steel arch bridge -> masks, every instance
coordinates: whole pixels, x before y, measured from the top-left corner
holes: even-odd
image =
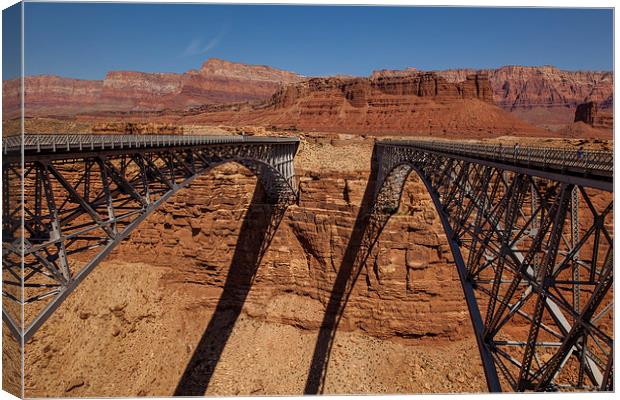
[[[296,201],[298,194],[293,162],[299,143],[298,138],[232,136],[110,135],[27,135],[3,138],[3,315],[3,319],[22,346],[93,269],[146,218],[164,202],[199,176],[221,163],[236,162],[249,168],[259,178],[269,203],[284,207]]]
[[[515,391],[577,389],[611,391],[613,385],[613,153],[530,147],[525,148],[448,142],[412,141],[380,141],[376,143],[373,163],[376,169],[375,195],[370,218],[382,226],[397,211],[406,179],[414,170],[425,184],[438,212],[451,248],[471,318],[489,390],[501,391],[503,386]]]

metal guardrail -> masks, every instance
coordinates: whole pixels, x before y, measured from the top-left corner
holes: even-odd
[[[261,143],[266,142],[295,143],[299,142],[299,138],[276,137],[236,136],[194,135],[130,135],[108,134],[101,135],[95,134],[47,134],[43,135],[35,134],[28,134],[3,137],[2,142],[3,154],[21,151],[22,145],[25,153],[45,151],[71,151],[137,148],[188,146],[234,143]]]
[[[607,151],[597,151],[551,147],[521,146],[508,146],[484,144],[474,144],[458,142],[446,142],[417,140],[411,141],[386,140],[378,141],[376,145],[389,146],[405,146],[427,151],[431,151],[467,157],[490,160],[507,164],[516,164],[547,169],[571,170],[604,176],[613,177],[613,152]]]
[[[523,146],[505,146],[497,145],[415,140],[411,141],[386,140],[377,142],[378,145],[389,146],[406,146],[428,151],[433,151],[477,158],[482,158],[512,164],[516,163],[534,167],[568,169],[613,177],[613,152],[605,151],[578,150],[549,147]],[[34,153],[44,151],[71,151],[162,147],[207,145],[211,144],[276,142],[287,143],[299,143],[299,138],[275,137],[196,135],[137,135],[57,134],[28,134],[3,137],[2,146],[4,154],[22,151],[22,144],[25,153]]]

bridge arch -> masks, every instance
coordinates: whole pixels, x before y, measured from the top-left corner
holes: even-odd
[[[4,306],[9,301],[36,310],[25,314],[33,316],[29,321],[20,322],[19,313],[11,313],[9,307],[3,306],[3,319],[15,335],[27,341],[62,302],[99,263],[145,219],[176,193],[191,184],[194,179],[207,173],[217,166],[228,163],[236,163],[247,168],[257,176],[270,204],[282,209],[297,200],[297,191],[292,161],[298,145],[298,139],[274,140],[225,139],[223,144],[212,138],[166,138],[158,143],[159,139],[146,136],[135,142],[103,142],[102,151],[93,151],[95,144],[88,149],[88,137],[67,142],[67,151],[60,152],[55,144],[43,154],[26,154],[24,175],[24,231],[18,229],[22,222],[14,211],[20,204],[4,207],[3,242],[5,287],[24,288],[23,295],[4,290]],[[4,182],[19,180],[21,174],[10,164],[14,157],[9,154],[3,168]],[[3,185],[5,198],[16,197],[15,185]],[[23,254],[24,269],[19,268]]]
[[[607,229],[611,226],[613,202],[612,196],[594,194],[592,188],[600,189],[604,185],[596,181],[591,185],[571,177],[551,177],[546,170],[532,172],[514,165],[472,159],[433,147],[429,142],[414,145],[379,142],[373,162],[378,170],[371,218],[384,221],[398,209],[406,179],[414,171],[423,181],[439,215],[451,249],[465,296],[490,391],[499,391],[502,385],[516,391],[531,390],[556,390],[563,387],[589,387],[607,391],[611,386],[613,328],[600,320],[612,318],[607,309],[613,305],[612,278],[613,241]],[[583,290],[579,274],[589,273],[592,289]],[[596,350],[584,347],[586,339],[598,343]],[[586,318],[594,323],[584,328],[578,318]],[[570,374],[578,375],[576,384],[570,381]],[[489,152],[503,151],[501,147]]]

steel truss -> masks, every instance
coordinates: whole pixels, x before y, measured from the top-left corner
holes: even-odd
[[[375,151],[378,173],[373,213],[390,215],[397,211],[406,178],[415,170],[428,189],[443,223],[463,288],[489,389],[498,392],[504,387],[514,391],[585,390],[613,391],[613,197],[608,179],[610,165],[598,166],[582,176],[561,173],[561,162],[548,166],[560,172],[550,176],[548,168],[523,166],[516,162],[490,158],[483,154],[477,160],[475,155],[433,147],[429,141],[422,145],[386,141],[377,143]],[[568,152],[568,158],[574,157],[576,152]],[[605,159],[614,159],[608,153]]]
[[[236,162],[252,170],[261,182],[269,203],[282,207],[297,201],[297,183],[294,175],[293,160],[299,143],[298,139],[235,137],[216,140],[211,137],[175,137],[149,136],[103,139],[99,136],[82,135],[78,138],[66,139],[66,146],[57,146],[58,138],[28,135],[16,146],[14,137],[4,142],[3,175],[3,319],[18,339],[27,341],[90,272],[150,214],[173,195],[213,167],[226,162]],[[88,141],[97,143],[89,147]]]

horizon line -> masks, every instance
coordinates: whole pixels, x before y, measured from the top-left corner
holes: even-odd
[[[567,69],[551,64],[534,65],[518,64],[506,64],[494,67],[482,67],[478,68],[472,67],[455,67],[435,69],[419,69],[414,66],[409,66],[402,68],[380,68],[374,69],[367,75],[355,75],[339,72],[322,75],[306,75],[293,71],[265,64],[258,64],[227,60],[219,57],[210,57],[201,63],[199,68],[193,68],[182,72],[170,71],[151,71],[127,69],[112,69],[107,71],[103,77],[99,79],[94,78],[80,78],[55,74],[40,74],[24,75],[23,78],[52,77],[84,81],[104,81],[110,73],[119,72],[131,72],[149,74],[154,74],[183,75],[191,71],[199,70],[204,64],[210,60],[217,60],[225,62],[253,67],[266,67],[276,70],[295,74],[303,78],[326,78],[338,76],[343,76],[357,78],[370,77],[374,72],[385,71],[405,71],[409,69],[421,72],[438,72],[454,70],[470,70],[478,72],[488,70],[497,70],[510,67],[541,68],[548,67],[557,69],[564,72],[570,72],[574,73],[579,72],[606,73],[614,74],[614,70],[588,69]],[[23,76],[16,76],[11,78],[1,80],[5,82],[19,79]]]

